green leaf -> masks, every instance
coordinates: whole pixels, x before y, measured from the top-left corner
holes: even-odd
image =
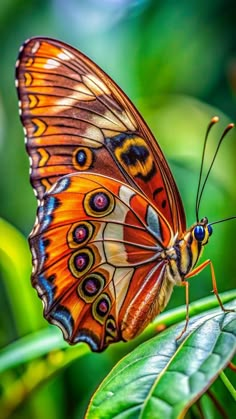
[[[181,340],[176,341],[176,337],[181,331],[182,325],[172,327],[161,334],[141,345],[121,361],[117,365],[105,379],[93,397],[87,412],[87,419],[93,418],[106,419],[118,417],[123,419],[128,418],[183,418],[189,407],[203,394],[233,357],[236,350],[236,313],[232,312],[225,313],[218,309],[210,311],[202,315],[197,316],[191,319],[189,327]]]
[[[42,311],[42,304],[36,298],[35,292],[32,288],[30,281],[31,271],[31,255],[27,241],[23,235],[13,226],[5,220],[0,217],[0,269],[2,273],[2,277],[8,298],[7,299],[10,305],[12,317],[13,317],[18,336],[35,330],[44,324],[41,313]]]
[[[0,373],[38,358],[46,355],[55,350],[62,350],[66,349],[74,352],[75,346],[74,346],[70,346],[63,339],[61,331],[56,326],[48,326],[48,327],[20,338],[0,349]],[[132,348],[135,344],[135,348],[140,343],[156,335],[158,328],[163,325],[168,326],[175,324],[185,318],[186,314],[186,307],[185,305],[165,312],[159,315],[146,329],[137,339],[127,343],[122,343],[111,346],[110,350],[118,354],[120,349],[126,347]],[[190,317],[208,310],[219,306],[215,296],[206,297],[198,301],[191,303],[190,308]],[[236,297],[236,290],[231,290],[221,294],[221,299],[224,304],[230,301],[231,303]],[[80,348],[79,353],[79,357],[90,351],[88,345],[79,342],[76,347]]]
[[[71,353],[76,353],[77,357],[82,356],[90,351],[87,345],[80,343],[76,346],[69,346],[67,342],[62,337],[61,331],[54,327],[50,326],[49,327],[37,332],[35,332],[13,342],[0,350],[0,373],[28,362],[32,361],[50,353],[53,351],[62,350],[66,350]]]

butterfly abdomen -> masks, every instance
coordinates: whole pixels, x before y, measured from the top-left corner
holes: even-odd
[[[148,299],[148,304],[143,295],[143,289],[137,294],[126,311],[121,327],[123,339],[128,340],[132,339],[138,335],[159,313],[163,311],[168,303],[173,290],[174,285],[181,285],[184,280],[186,275],[191,271],[197,262],[203,250],[203,244],[194,238],[192,227],[184,236],[182,240],[177,241],[175,245],[166,250],[161,254],[162,260],[158,260],[156,267],[153,270],[153,274],[147,278],[143,285],[145,289],[145,294]]]

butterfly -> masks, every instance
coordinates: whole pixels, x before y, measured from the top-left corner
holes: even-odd
[[[65,43],[50,38],[33,38],[26,41],[21,48],[16,67],[16,79],[21,119],[25,133],[27,150],[30,160],[30,178],[38,203],[36,222],[29,238],[33,264],[32,283],[43,303],[45,318],[51,323],[60,327],[66,340],[72,345],[80,341],[86,342],[93,351],[102,351],[110,344],[121,340],[128,341],[139,335],[152,319],[166,307],[174,285],[184,285],[188,291],[188,279],[210,264],[214,289],[217,290],[212,262],[208,260],[196,267],[199,258],[212,233],[212,225],[204,218],[187,229],[184,209],[175,181],[165,158],[157,142],[138,111],[123,92],[99,67],[83,54]]]

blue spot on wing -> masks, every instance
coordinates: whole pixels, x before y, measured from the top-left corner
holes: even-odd
[[[45,215],[49,216],[52,215],[53,211],[60,205],[60,202],[56,197],[48,195],[45,201],[44,212],[44,217]]]
[[[122,133],[114,137],[109,138],[109,137],[105,139],[107,147],[113,151],[118,147],[122,147],[124,142],[128,139],[126,138],[131,138],[135,137],[133,135],[129,135],[125,133]]]
[[[38,277],[37,282],[37,288],[41,298],[43,295],[45,300],[46,300],[45,311],[46,312],[48,311],[53,304],[54,302],[54,296],[55,286],[53,283],[54,278],[55,280],[55,276],[49,278],[45,278],[44,274],[40,274]]]
[[[83,150],[81,150],[77,153],[76,158],[77,161],[80,166],[84,166],[84,165],[86,162],[87,157],[85,151]]]
[[[65,307],[63,306],[57,305],[53,311],[51,311],[49,316],[52,323],[53,323],[57,325],[62,329],[64,336],[66,340],[70,340],[73,334],[74,325],[74,321],[69,310]]]
[[[66,176],[57,181],[56,183],[52,188],[50,192],[50,193],[55,194],[63,192],[69,188],[71,181],[70,177]]]
[[[148,229],[159,241],[163,241],[161,228],[158,215],[156,211],[149,205],[148,204],[147,211],[146,220]]]
[[[56,287],[54,283],[55,275],[53,275],[47,278],[41,273],[37,278],[37,285],[36,287],[39,295],[43,300],[45,302],[44,307],[44,314],[48,321],[60,327],[63,332],[65,339],[70,341],[72,337],[73,333],[74,325],[74,321],[71,315],[69,310],[65,307],[56,303],[55,294]]]
[[[83,342],[87,343],[90,346],[91,350],[96,352],[99,351],[99,345],[100,343],[98,337],[89,330],[85,329],[84,329],[79,330],[79,331],[74,339],[74,343]]]
[[[53,219],[53,213],[55,210],[55,209],[59,207],[60,203],[59,199],[56,198],[56,197],[49,195],[48,194],[45,198],[44,202],[44,206],[40,208],[39,213],[40,211],[40,218],[39,216],[41,223],[41,232],[47,230]]]
[[[42,238],[40,238],[38,242],[38,249],[37,249],[39,253],[39,255],[41,258],[45,256],[45,247],[44,242]]]
[[[34,246],[34,248],[36,252],[38,260],[40,263],[40,267],[42,267],[46,260],[47,256],[46,251],[46,247],[49,243],[49,240],[44,240],[41,236],[38,241],[36,246]]]

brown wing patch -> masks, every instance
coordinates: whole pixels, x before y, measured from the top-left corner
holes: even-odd
[[[162,209],[164,215],[174,230],[180,234],[185,230],[185,216],[181,200],[171,172],[161,151],[151,132],[134,106],[121,90],[98,66],[77,50],[59,41],[45,38],[37,38],[28,40],[22,47],[17,64],[16,74],[22,121],[26,131],[28,153],[32,157],[31,182],[39,198],[43,196],[48,187],[64,174],[78,171],[78,165],[74,158],[76,151],[79,147],[89,147],[92,153],[91,166],[85,165],[87,171],[98,173],[103,173],[117,179],[125,181],[135,187],[155,203],[158,209]],[[118,139],[120,134],[126,134],[128,142],[131,133],[139,139],[135,145],[136,161],[131,163],[127,172],[122,163],[124,160],[129,161],[131,146],[127,143],[128,155],[123,149],[122,160],[117,157],[120,145],[116,143],[116,154],[107,146],[109,138]],[[140,140],[145,144],[149,154],[149,160],[139,157]],[[50,159],[34,157],[43,146]],[[152,173],[146,179],[138,174]],[[162,197],[156,192],[162,190]],[[68,153],[64,150],[68,146]],[[148,168],[144,167],[148,161]],[[64,165],[62,159],[64,155]],[[106,164],[104,169],[104,160]]]

